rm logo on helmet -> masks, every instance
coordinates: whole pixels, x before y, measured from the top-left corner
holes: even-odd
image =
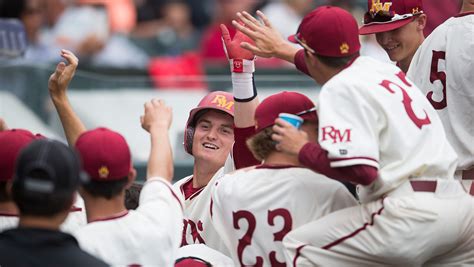
[[[223,95],[216,95],[214,99],[210,102],[218,105],[216,106],[220,107],[224,108],[228,110],[231,110],[234,104],[234,101],[228,101],[226,97]]]
[[[389,2],[381,3],[380,0],[372,0],[372,6],[369,13],[376,14],[380,12],[389,12],[392,4],[392,2]]]

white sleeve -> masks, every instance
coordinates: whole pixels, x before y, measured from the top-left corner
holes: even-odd
[[[371,100],[367,92],[363,92],[365,88],[358,88],[355,86],[347,87],[347,85],[333,83],[331,87],[325,87],[321,92],[319,98],[319,135],[318,139],[322,148],[328,152],[331,167],[342,167],[362,164],[372,166],[378,168],[379,151],[377,127],[381,123],[377,120],[382,120],[378,114],[376,107],[379,104]]]
[[[180,199],[170,183],[164,179],[160,178],[150,178],[144,185],[140,194],[139,205],[136,211],[155,221],[159,221],[160,226],[164,224],[172,227],[175,225],[181,226],[183,218],[183,205]]]

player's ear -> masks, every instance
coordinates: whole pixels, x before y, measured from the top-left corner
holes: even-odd
[[[127,183],[126,188],[130,188],[134,182],[136,178],[137,174],[137,172],[135,168],[131,168],[128,175],[128,179]]]
[[[427,19],[427,18],[426,14],[421,14],[416,18],[417,30],[422,31],[423,31],[426,25]]]

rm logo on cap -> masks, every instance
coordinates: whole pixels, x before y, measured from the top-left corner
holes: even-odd
[[[224,108],[228,110],[231,110],[233,105],[234,105],[234,101],[228,101],[226,97],[223,95],[216,95],[214,99],[213,99],[211,103],[216,104],[217,102],[217,106],[220,107]]]
[[[108,178],[109,174],[109,171],[107,167],[106,166],[102,166],[98,171],[99,177],[104,179]]]
[[[392,4],[392,2],[389,2],[381,3],[380,0],[372,0],[372,6],[369,13],[376,14],[381,11],[384,12],[389,12]]]

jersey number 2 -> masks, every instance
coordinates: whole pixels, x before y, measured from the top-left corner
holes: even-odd
[[[396,92],[391,88],[391,85],[398,88],[401,92],[403,97],[402,102],[404,106],[406,112],[411,121],[420,129],[425,125],[431,124],[431,122],[425,110],[423,110],[425,114],[424,118],[417,117],[413,109],[412,105],[412,101],[413,101],[404,88],[398,84],[394,82],[388,80],[384,80],[379,84],[393,94]],[[408,87],[411,87],[411,84],[407,80],[404,73],[400,71],[396,76]]]
[[[446,60],[445,59],[445,52],[443,51],[433,51],[430,75],[430,82],[432,83],[437,80],[440,80],[443,86],[442,91],[443,97],[440,102],[433,100],[433,91],[428,92],[427,97],[429,101],[436,110],[444,109],[447,105],[446,78],[446,73],[442,71],[438,71],[438,63],[440,59]]]
[[[245,247],[251,245],[253,235],[257,224],[255,216],[251,212],[244,210],[240,210],[236,212],[233,212],[233,225],[236,230],[240,230],[239,221],[242,219],[246,221],[248,225],[248,228],[244,236],[240,239],[238,243],[237,252],[239,260],[241,266],[247,266],[250,264],[243,264],[243,254]],[[280,208],[278,209],[268,211],[267,219],[267,223],[271,226],[275,226],[275,218],[280,216],[283,220],[283,228],[279,231],[273,234],[273,241],[282,241],[284,237],[292,228],[292,220],[291,215],[289,211],[285,209]],[[270,262],[270,266],[275,267],[286,267],[286,262],[279,262],[276,258],[276,252],[272,250],[269,254]],[[260,267],[264,266],[263,259],[261,256],[256,256],[256,262],[251,266]]]

